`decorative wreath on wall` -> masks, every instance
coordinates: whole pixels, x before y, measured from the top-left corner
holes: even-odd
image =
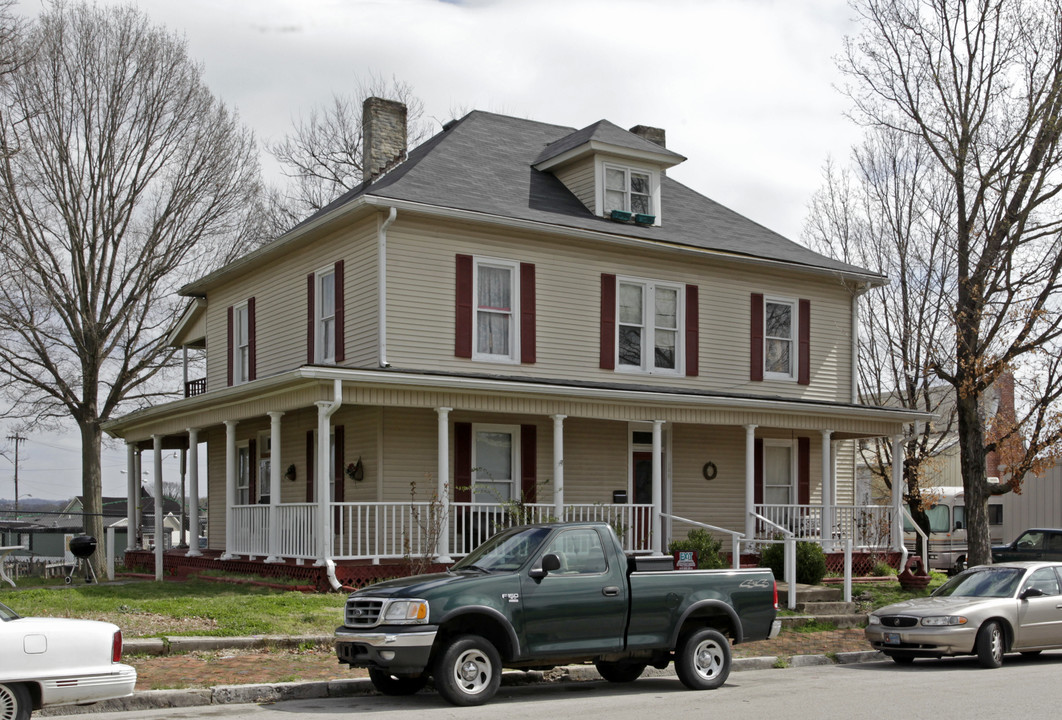
[[[710,481],[716,478],[717,474],[717,467],[712,461],[707,461],[702,468],[702,475],[706,480]]]

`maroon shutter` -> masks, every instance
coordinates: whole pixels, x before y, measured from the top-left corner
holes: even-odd
[[[345,361],[345,337],[344,333],[345,317],[344,265],[343,259],[336,261],[334,268],[334,290],[335,313],[334,319],[335,335],[335,363]]]
[[[314,325],[315,321],[314,300],[315,294],[315,277],[314,273],[307,274],[307,351],[306,360],[307,364],[313,364],[315,360]]]
[[[537,491],[537,425],[521,425],[521,493],[522,501],[526,503],[535,503]]]
[[[600,369],[615,370],[616,307],[616,275],[602,273],[601,278],[601,306],[600,329]]]
[[[255,308],[255,297],[250,297],[247,303],[248,331],[248,362],[249,366],[247,370],[248,380],[252,381],[256,379],[256,331]]]
[[[454,423],[454,485],[453,494],[455,502],[471,502],[472,468],[472,432],[470,423]]]
[[[810,504],[810,438],[806,437],[797,437],[797,448],[798,452],[797,503],[802,505],[806,505]]]
[[[314,502],[314,477],[315,435],[313,430],[308,430],[306,436],[306,464],[305,495],[307,504]]]
[[[685,374],[689,377],[695,377],[699,375],[699,291],[697,285],[686,285],[685,327]]]
[[[764,447],[762,439],[754,439],[754,503],[758,505],[764,503]]]
[[[520,263],[520,328],[521,362],[529,364],[536,363],[536,284],[535,265],[530,263]]]
[[[248,504],[256,504],[258,501],[257,493],[256,440],[251,438],[248,443]]]
[[[798,363],[798,383],[804,385],[810,385],[810,301],[805,299],[799,299],[799,306],[798,330],[799,338]]]
[[[234,310],[232,306],[227,307],[227,385],[232,387],[234,378],[234,368],[233,364],[234,350]]]
[[[455,333],[455,357],[472,358],[473,297],[473,256],[457,254],[456,259]]]
[[[759,293],[751,293],[750,334],[750,381],[763,381],[764,357],[764,295]]]
[[[334,502],[340,503],[345,501],[345,458],[344,441],[345,437],[344,426],[337,425],[333,427],[334,439],[334,450],[335,480]],[[339,535],[342,525],[342,510],[336,506],[334,513],[333,529],[335,534]]]

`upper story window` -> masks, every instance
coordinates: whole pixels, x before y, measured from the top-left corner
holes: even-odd
[[[765,344],[764,363],[764,370],[766,378],[783,379],[790,379],[794,377],[796,328],[796,305],[794,301],[766,299],[764,307],[764,340]]]
[[[322,363],[334,363],[336,356],[336,277],[334,268],[329,268],[316,273],[316,300],[315,307],[317,312],[316,323],[317,329],[316,336],[317,340],[316,361]]]
[[[488,360],[514,361],[518,358],[519,324],[519,264],[507,261],[476,259],[474,266],[475,303],[475,314],[473,346],[475,359]]]
[[[241,384],[249,381],[251,364],[250,351],[250,317],[248,303],[233,307],[233,384]]]
[[[654,373],[678,373],[681,350],[682,335],[679,331],[682,311],[683,286],[627,279],[619,279],[617,290],[617,368]]]
[[[650,173],[630,168],[606,165],[604,169],[605,188],[604,199],[604,214],[608,214],[613,210],[620,210],[638,214],[653,215],[652,188],[652,179]]]

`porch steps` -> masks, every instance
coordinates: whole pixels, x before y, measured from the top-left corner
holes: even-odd
[[[796,611],[798,615],[780,617],[783,628],[800,626],[810,622],[830,623],[839,628],[853,628],[865,626],[867,614],[855,612],[855,604],[843,602],[843,593],[842,589],[819,586],[797,585],[796,592]],[[779,608],[786,608],[788,604],[788,587],[783,583],[778,583]]]

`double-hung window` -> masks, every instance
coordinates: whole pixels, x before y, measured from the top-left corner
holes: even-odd
[[[249,307],[246,303],[233,308],[233,384],[247,383],[250,378],[250,342],[249,319]]]
[[[518,325],[519,319],[519,265],[513,262],[476,258],[474,272],[475,321],[473,325],[474,359],[487,360],[515,361],[519,356],[517,345],[519,337]]]
[[[336,345],[336,297],[335,272],[333,267],[316,273],[316,292],[317,300],[315,304],[317,333],[316,361],[322,363],[335,363]]]
[[[653,373],[679,373],[680,369],[682,335],[679,331],[682,320],[682,286],[670,284],[627,279],[620,279],[618,283],[617,302],[618,368]]]
[[[764,373],[766,378],[781,379],[790,379],[794,377],[796,329],[797,321],[796,305],[795,301],[766,299],[764,305]]]
[[[654,214],[652,198],[652,178],[650,173],[626,167],[608,165],[604,166],[604,212],[607,216],[613,210],[625,211],[638,214],[650,215]]]
[[[472,457],[474,501],[479,503],[494,504],[504,503],[514,499],[515,475],[519,467],[520,430],[519,426],[487,425],[473,425]]]
[[[255,501],[250,496],[250,483],[251,465],[250,448],[249,443],[245,442],[237,447],[236,462],[236,505],[247,505]]]
[[[764,443],[764,503],[771,505],[789,505],[794,503],[795,454],[793,445],[790,441],[766,439]]]

